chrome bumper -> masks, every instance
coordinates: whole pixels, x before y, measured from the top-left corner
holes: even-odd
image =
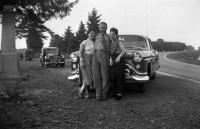
[[[125,77],[125,82],[128,83],[141,83],[146,82],[150,80],[148,75],[142,76],[134,75],[129,76]]]
[[[79,69],[76,69],[70,73],[72,74],[68,76],[68,80],[75,80],[79,78]]]

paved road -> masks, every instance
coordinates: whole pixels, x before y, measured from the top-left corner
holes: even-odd
[[[200,66],[191,64],[183,63],[173,60],[170,59],[165,56],[170,53],[160,53],[160,67],[159,72],[162,73],[168,73],[166,74],[174,75],[178,77],[183,77],[183,79],[186,79],[198,82],[200,83]]]

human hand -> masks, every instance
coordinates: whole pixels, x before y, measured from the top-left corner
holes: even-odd
[[[83,59],[80,59],[80,66],[84,66],[84,64]]]
[[[115,61],[117,63],[119,63],[121,58],[122,57],[118,56]]]
[[[111,67],[113,65],[113,61],[110,57],[110,63],[109,63]]]

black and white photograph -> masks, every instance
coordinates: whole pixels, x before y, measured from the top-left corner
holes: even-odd
[[[0,129],[200,129],[200,0],[0,0]]]

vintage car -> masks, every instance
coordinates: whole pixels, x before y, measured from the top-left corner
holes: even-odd
[[[124,54],[125,62],[125,67],[124,71],[125,77],[125,82],[131,84],[138,84],[136,85],[138,89],[138,90],[142,92],[145,91],[147,84],[148,81],[153,80],[156,78],[156,72],[159,68],[159,56],[157,51],[153,49],[151,43],[150,39],[144,36],[136,35],[119,35],[119,39],[122,43],[125,49],[125,56]],[[79,79],[79,83],[81,84],[81,76],[79,68],[79,56],[78,51],[74,52],[70,55],[71,59],[72,72],[70,76],[68,76],[69,81],[70,80]]]
[[[40,56],[40,62],[42,67],[45,67],[43,66],[47,67],[51,65],[57,65],[55,66],[60,65],[62,67],[66,66],[65,65],[65,59],[64,55],[61,55],[57,47],[44,47],[46,48],[42,48]]]

